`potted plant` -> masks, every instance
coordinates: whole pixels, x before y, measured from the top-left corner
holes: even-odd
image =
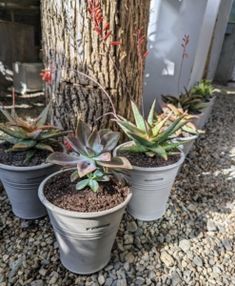
[[[127,184],[123,182],[120,169],[130,169],[131,165],[127,159],[122,157],[112,157],[111,152],[116,145],[119,139],[119,133],[104,129],[99,131],[92,129],[79,119],[75,134],[65,138],[73,151],[69,154],[58,152],[52,153],[48,158],[48,162],[68,167],[66,169],[55,173],[51,175],[42,182],[39,188],[39,197],[41,201],[46,207],[59,245],[61,262],[68,269],[73,272],[81,274],[88,274],[93,273],[103,268],[109,261],[111,251],[122,216],[126,206],[130,200],[132,195]]]
[[[37,192],[40,182],[51,173],[55,172],[59,167],[46,162],[46,158],[48,157],[49,153],[55,150],[63,150],[61,145],[55,140],[67,133],[51,125],[46,124],[50,105],[48,105],[36,119],[29,121],[24,120],[17,115],[13,103],[13,108],[11,114],[1,106],[0,110],[7,120],[7,123],[0,123],[0,130],[2,134],[0,137],[0,177],[11,204],[13,213],[17,216],[24,219],[33,219],[41,217],[45,215],[46,211],[44,207],[38,199]]]
[[[192,94],[192,92],[185,89],[185,92],[180,94],[179,97],[172,96],[170,95],[162,95],[162,99],[164,103],[169,104],[171,104],[175,106],[183,109],[183,111],[187,111],[189,113],[187,114],[196,115],[199,117],[202,112],[207,106],[207,102],[205,102],[201,96],[201,95],[196,94]]]
[[[147,120],[144,119],[134,102],[132,102],[132,107],[135,123],[130,122],[120,116],[115,116],[114,119],[131,141],[120,145],[115,150],[115,154],[124,156],[132,163],[133,170],[129,171],[130,175],[129,182],[132,188],[133,193],[133,197],[128,207],[128,212],[135,218],[146,221],[154,220],[159,218],[164,214],[168,198],[177,173],[180,166],[183,163],[185,156],[179,147],[183,143],[179,142],[174,142],[173,135],[186,124],[187,120],[183,118],[186,116],[183,115],[169,125],[168,120],[169,116],[163,119],[161,118],[158,119],[154,118],[155,110],[155,100],[150,110]]]
[[[212,110],[215,100],[214,89],[210,81],[206,80],[201,80],[198,84],[193,87],[191,91],[192,94],[197,96],[201,96],[202,100],[206,103],[206,107],[203,109],[201,113],[202,113],[197,123],[198,127],[201,128],[206,124],[208,120]]]
[[[181,120],[186,120],[186,124],[184,125],[173,134],[172,138],[174,138],[176,142],[184,142],[183,149],[183,150],[186,156],[187,155],[191,149],[194,142],[197,138],[200,133],[203,133],[203,131],[196,128],[195,123],[194,125],[192,121],[198,118],[196,115],[189,115],[187,111],[183,111],[183,109],[179,107],[177,107],[171,104],[166,104],[162,109],[162,113],[156,117],[162,120],[167,117],[168,118],[167,122],[166,127],[168,126],[175,121],[180,117],[185,116],[183,117],[185,118]]]

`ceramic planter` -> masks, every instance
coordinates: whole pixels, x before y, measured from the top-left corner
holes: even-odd
[[[46,215],[46,210],[43,205],[38,198],[37,191],[38,193],[38,188],[42,180],[46,178],[49,174],[53,173],[59,169],[58,166],[53,165],[47,163],[36,166],[28,167],[19,167],[1,164],[0,165],[0,178],[10,201],[12,208],[13,213],[18,217],[24,219],[34,219],[39,218]]]
[[[178,162],[168,166],[160,167],[141,167],[133,166],[133,170],[128,171],[129,176],[128,180],[130,184],[133,196],[129,204],[127,209],[130,214],[135,218],[144,221],[150,221],[155,220],[160,218],[164,215],[166,208],[167,202],[179,168],[183,162],[185,157],[184,153],[181,150],[181,156]],[[132,142],[127,142],[117,147],[114,152],[116,154],[119,148],[132,144]]]
[[[186,140],[187,140],[187,142],[183,144],[182,145],[182,149],[186,157],[187,155],[190,151],[191,150],[193,145],[195,141],[198,137],[198,135],[191,135],[193,136],[189,136],[184,138],[178,138],[174,141],[183,142]]]
[[[198,129],[202,129],[206,124],[207,123],[213,107],[215,100],[216,97],[214,96],[208,103],[207,107],[203,109],[202,113],[198,114],[199,118],[197,118],[194,122],[194,123]]]
[[[98,271],[107,265],[110,259],[111,251],[122,216],[126,207],[132,196],[131,191],[123,203],[111,209],[105,211],[85,213],[65,210],[54,205],[47,200],[43,193],[45,185],[50,178],[62,172],[66,172],[64,169],[46,178],[41,184],[39,188],[39,197],[41,201],[47,209],[59,246],[61,262],[67,269],[75,273],[82,274],[90,274]]]

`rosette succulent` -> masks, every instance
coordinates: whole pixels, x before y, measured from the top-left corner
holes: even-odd
[[[161,114],[157,116],[157,118],[163,120],[164,118],[168,118],[167,120],[168,124],[165,125],[168,126],[178,119],[178,118],[183,117],[182,121],[183,121],[187,122],[179,129],[172,135],[175,137],[186,137],[192,135],[198,135],[204,131],[202,131],[196,128],[196,127],[192,122],[193,120],[198,118],[198,116],[194,115],[188,114],[188,112],[179,107],[177,107],[171,104],[167,104],[162,108],[162,112]]]
[[[46,124],[50,107],[50,103],[41,113],[36,119],[28,120],[24,120],[18,116],[13,105],[11,113],[6,110],[2,107],[0,107],[0,110],[7,120],[7,123],[0,123],[0,131],[2,131],[2,135],[0,136],[0,140],[10,143],[11,147],[6,152],[14,152],[27,151],[26,161],[30,160],[34,155],[37,150],[46,150],[50,152],[54,151],[53,147],[58,144],[58,138],[63,136],[68,133],[52,125]]]
[[[152,157],[156,155],[160,156],[167,160],[169,155],[175,152],[182,143],[174,142],[172,138],[174,137],[173,135],[179,130],[187,123],[189,119],[183,114],[173,121],[169,123],[169,120],[172,115],[172,113],[165,117],[157,116],[155,110],[156,101],[154,101],[152,105],[149,113],[147,119],[144,119],[135,103],[133,101],[131,104],[134,117],[136,123],[133,123],[118,115],[115,116],[114,120],[131,140],[134,142],[134,145],[127,147],[123,147],[122,150],[127,150],[131,152],[144,153],[148,156]]]
[[[172,104],[177,107],[181,108],[185,111],[188,111],[188,113],[193,114],[197,114],[201,113],[202,110],[207,107],[207,105],[201,95],[197,94],[192,94],[192,92],[185,89],[185,93],[180,94],[180,96],[178,97],[173,96],[169,95],[162,95],[162,99],[164,103],[171,104]]]
[[[213,96],[214,89],[211,83],[211,81],[207,80],[201,80],[200,82],[191,89],[191,93],[196,95],[200,95],[204,101],[209,101]]]
[[[76,190],[81,190],[88,187],[95,192],[97,192],[99,188],[99,182],[110,181],[113,175],[118,176],[120,169],[130,169],[132,168],[128,160],[123,157],[113,157],[111,152],[117,144],[119,139],[119,132],[114,132],[108,129],[96,130],[96,128],[92,129],[89,125],[78,119],[78,123],[74,134],[66,137],[67,145],[69,144],[72,152],[68,154],[57,152],[52,153],[48,158],[48,162],[60,165],[69,168],[76,167],[76,170],[71,175],[71,182],[78,181],[76,185]]]

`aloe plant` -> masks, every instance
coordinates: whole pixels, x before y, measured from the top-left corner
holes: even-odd
[[[157,155],[167,160],[169,155],[174,153],[177,149],[181,143],[174,142],[172,138],[174,134],[184,126],[188,121],[184,113],[171,123],[169,124],[169,119],[172,114],[170,114],[164,118],[156,116],[155,110],[156,100],[155,100],[152,105],[149,113],[147,119],[142,116],[137,106],[134,102],[131,102],[132,110],[135,119],[135,123],[130,122],[121,116],[115,116],[113,120],[116,122],[125,133],[134,143],[134,145],[129,147],[124,147],[123,149],[133,152],[140,153],[144,153],[148,156],[152,157]]]
[[[27,151],[25,162],[29,161],[35,154],[36,150],[46,150],[53,153],[53,146],[58,145],[58,138],[63,136],[69,133],[59,129],[54,126],[46,124],[49,112],[50,104],[45,107],[45,108],[37,118],[30,121],[24,120],[18,116],[16,112],[13,103],[13,107],[11,113],[6,110],[2,107],[0,107],[0,110],[7,120],[7,123],[0,123],[0,130],[4,133],[0,136],[0,140],[10,143],[11,147],[5,151],[10,152],[14,152]]]
[[[50,155],[47,160],[52,163],[71,168],[76,166],[76,170],[71,175],[71,182],[77,182],[76,187],[77,190],[81,190],[87,187],[89,187],[92,191],[97,192],[99,188],[99,182],[110,181],[114,175],[117,176],[120,169],[130,169],[132,168],[128,160],[123,157],[113,157],[111,152],[117,144],[119,139],[119,132],[114,132],[108,129],[97,130],[97,128],[91,129],[89,125],[78,119],[78,123],[74,134],[66,137],[67,145],[68,143],[73,151],[69,154],[59,152],[55,152]]]
[[[160,118],[162,120],[167,117],[168,124],[165,125],[169,126],[171,124],[180,117],[185,117],[181,120],[186,122],[187,123],[181,127],[183,128],[178,129],[173,136],[178,137],[184,137],[190,135],[197,135],[201,133],[203,133],[203,131],[196,128],[196,127],[192,122],[192,120],[198,118],[198,116],[194,115],[188,114],[188,112],[183,110],[182,108],[174,106],[173,104],[166,104],[162,109],[162,113],[156,118]]]
[[[173,96],[169,95],[162,95],[162,99],[164,103],[171,104],[172,104],[177,107],[181,108],[185,111],[186,111],[190,114],[197,114],[201,113],[202,110],[207,107],[207,105],[201,95],[197,94],[192,94],[192,92],[185,89],[185,93],[180,94],[180,96],[178,97]]]
[[[204,101],[209,101],[213,96],[214,89],[211,83],[211,81],[207,80],[202,80],[190,90],[192,94],[200,95]]]

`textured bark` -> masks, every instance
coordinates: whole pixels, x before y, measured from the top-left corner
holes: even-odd
[[[130,104],[130,99],[132,99],[140,106],[142,101],[143,79],[143,70],[141,67],[141,60],[138,56],[136,37],[135,33],[138,28],[143,28],[143,34],[147,35],[147,31],[149,12],[149,4],[150,0],[117,0],[113,1],[107,0],[100,0],[105,22],[109,22],[113,40],[121,40],[121,46],[115,47],[109,45],[108,48],[104,48],[97,34],[94,30],[87,9],[87,1],[81,0],[41,0],[42,22],[44,62],[46,67],[50,67],[53,74],[53,79],[51,84],[47,88],[48,97],[53,99],[53,115],[54,121],[61,124],[64,128],[73,128],[77,114],[81,114],[83,119],[92,124],[96,124],[104,126],[110,125],[108,117],[104,117],[97,121],[95,119],[107,112],[111,111],[111,105],[104,93],[92,82],[76,74],[76,70],[82,71],[94,78],[101,84],[110,95],[118,112],[130,119],[131,115]]]

